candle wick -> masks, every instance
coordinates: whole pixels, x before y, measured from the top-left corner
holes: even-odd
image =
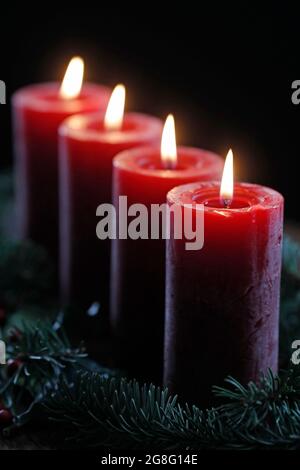
[[[226,209],[230,208],[230,206],[232,202],[232,200],[230,199],[223,199],[223,203]]]
[[[166,160],[164,164],[165,169],[167,170],[171,170],[175,169],[176,165],[172,160]]]

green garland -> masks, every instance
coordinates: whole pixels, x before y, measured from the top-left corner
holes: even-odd
[[[15,243],[1,237],[0,242],[0,306],[5,305],[7,319],[0,335],[7,343],[7,366],[0,366],[0,428],[1,424],[1,405],[6,410],[6,424],[2,426],[2,432],[8,436],[29,423],[41,422],[51,430],[51,422],[60,423],[56,429],[54,444],[64,442],[64,446],[98,447],[105,446],[112,448],[174,450],[279,448],[290,449],[300,448],[300,367],[290,365],[291,343],[294,339],[300,339],[300,246],[286,237],[284,244],[281,310],[281,345],[280,349],[281,363],[286,368],[278,377],[269,372],[258,385],[251,383],[245,388],[233,378],[226,378],[226,388],[215,387],[213,392],[224,404],[213,409],[203,410],[191,405],[181,404],[164,389],[150,385],[141,385],[137,382],[121,377],[117,371],[105,369],[89,360],[83,346],[73,349],[64,331],[63,324],[64,317],[61,313],[53,319],[55,300],[53,293],[53,271],[43,250],[29,243]],[[0,211],[5,207],[0,183]],[[57,432],[57,428],[61,431],[63,438]]]
[[[14,423],[3,430],[8,436],[17,428],[37,419],[45,424],[53,421],[61,425],[56,428],[54,444],[64,442],[64,446],[90,448],[106,446],[111,448],[173,450],[230,449],[277,448],[292,449],[300,448],[300,367],[293,367],[276,378],[270,371],[257,386],[251,382],[246,388],[233,378],[227,378],[228,388],[215,387],[214,393],[224,400],[224,404],[214,409],[202,410],[194,406],[182,405],[164,389],[150,385],[142,385],[118,376],[116,372],[98,367],[88,362],[83,347],[72,349],[59,320],[52,323],[44,321],[34,327],[31,322],[24,323],[22,328],[8,330],[8,368],[3,370],[1,395],[14,414]],[[6,374],[14,361],[20,362],[12,374]]]
[[[71,386],[67,382],[61,381],[57,391],[52,394],[45,403],[46,410],[53,420],[63,425],[64,432],[68,429],[69,443],[87,446],[104,446],[125,449],[131,448],[166,450],[180,450],[184,449],[195,450],[207,449],[294,448],[300,447],[300,372],[290,371],[281,379],[275,377],[270,373],[262,379],[259,387],[251,383],[245,388],[232,378],[226,379],[232,389],[219,388],[215,390],[215,394],[231,402],[217,408],[203,411],[197,407],[181,406],[175,397],[171,397],[167,390],[151,385],[140,385],[135,381],[102,378],[99,374],[90,372],[79,372]]]

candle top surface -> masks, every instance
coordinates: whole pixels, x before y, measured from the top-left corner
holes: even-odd
[[[101,112],[94,113],[90,113],[74,115],[64,121],[59,130],[60,135],[67,135],[75,139],[82,140],[99,141],[114,144],[126,142],[134,142],[143,139],[159,138],[162,130],[162,122],[159,118],[144,114],[138,113],[125,113],[121,130],[109,130],[105,129],[104,124],[105,113]]]
[[[25,106],[42,112],[69,113],[79,113],[83,109],[95,109],[98,100],[98,108],[101,110],[105,110],[110,96],[111,90],[107,87],[93,83],[85,82],[78,97],[69,99],[65,99],[60,96],[60,88],[61,84],[58,82],[45,82],[26,86],[16,91],[13,96],[13,102],[15,106]]]
[[[195,183],[178,186],[174,188],[168,193],[167,198],[169,204],[190,205],[203,204],[206,211],[216,212],[228,215],[238,212],[248,212],[256,208],[272,208],[277,207],[283,203],[283,196],[278,192],[268,187],[258,185],[249,183],[235,183],[233,199],[229,208],[225,206],[220,197],[220,182],[204,182],[202,183]]]
[[[160,147],[151,146],[153,147],[141,147],[124,151],[115,157],[113,161],[114,166],[125,170],[129,172],[139,173],[145,175],[169,178],[180,177],[184,178],[197,175],[197,172],[203,178],[212,174],[221,173],[223,166],[223,159],[218,155],[208,151],[196,148],[180,146],[177,149],[177,164],[172,170],[165,167],[161,157],[161,151]]]

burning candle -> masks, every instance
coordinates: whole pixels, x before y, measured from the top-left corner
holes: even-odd
[[[112,241],[111,298],[111,322],[115,338],[117,363],[136,376],[145,379],[159,381],[162,377],[164,310],[165,239],[117,239]],[[223,162],[220,157],[210,152],[194,148],[184,147],[176,148],[174,121],[173,117],[168,116],[163,132],[161,147],[146,147],[126,151],[113,158],[113,205],[119,210],[119,196],[127,196],[128,207],[136,203],[144,204],[150,212],[152,204],[162,204],[166,202],[166,194],[173,187],[179,184],[195,181],[207,181],[221,178]],[[149,229],[152,221],[149,220]]]
[[[260,374],[266,372],[268,367],[277,372],[278,342],[278,329],[283,213],[283,197],[272,189],[252,184],[240,183],[233,185],[233,156],[231,150],[227,157],[221,184],[212,182],[179,186],[169,192],[167,198],[169,206],[179,206],[182,211],[186,204],[192,204],[193,217],[197,216],[195,204],[204,204],[204,247],[198,251],[186,251],[184,239],[174,239],[174,217],[171,221],[171,236],[167,243],[166,268],[166,313],[164,383],[174,393],[178,393],[180,399],[205,405],[210,405],[212,385],[221,385],[226,375],[232,375],[245,384],[258,379]]]
[[[12,98],[13,111],[14,141],[15,149],[16,197],[18,232],[19,238],[29,238],[44,246],[56,262],[58,244],[58,140],[57,133],[60,123],[67,117],[75,113],[88,112],[106,108],[110,92],[106,87],[88,83],[83,84],[84,63],[80,57],[74,57],[70,62],[62,83],[47,83],[27,86],[17,91]]]
[[[123,85],[117,85],[112,94],[105,114],[99,113],[72,116],[63,123],[59,131],[60,151],[60,282],[63,301],[68,303],[71,299],[84,307],[95,301],[100,302],[102,309],[107,311],[110,257],[110,240],[99,240],[96,236],[96,209],[101,203],[111,203],[112,158],[119,152],[125,149],[141,145],[154,144],[159,141],[162,125],[159,119],[148,115],[135,113],[124,113],[125,97],[125,89]]]

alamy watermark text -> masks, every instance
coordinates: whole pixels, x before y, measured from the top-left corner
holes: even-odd
[[[141,239],[170,239],[171,235],[175,239],[185,239],[185,250],[201,250],[204,244],[204,204],[188,204],[181,206],[175,204],[171,206],[165,203],[161,204],[151,204],[150,208],[143,204],[137,203],[128,206],[127,196],[119,196],[118,207],[108,203],[99,205],[96,211],[96,215],[102,218],[97,224],[96,231],[97,237],[102,240],[109,239],[130,239],[134,240]]]
[[[6,104],[6,86],[4,81],[2,80],[0,80],[0,104]]]

